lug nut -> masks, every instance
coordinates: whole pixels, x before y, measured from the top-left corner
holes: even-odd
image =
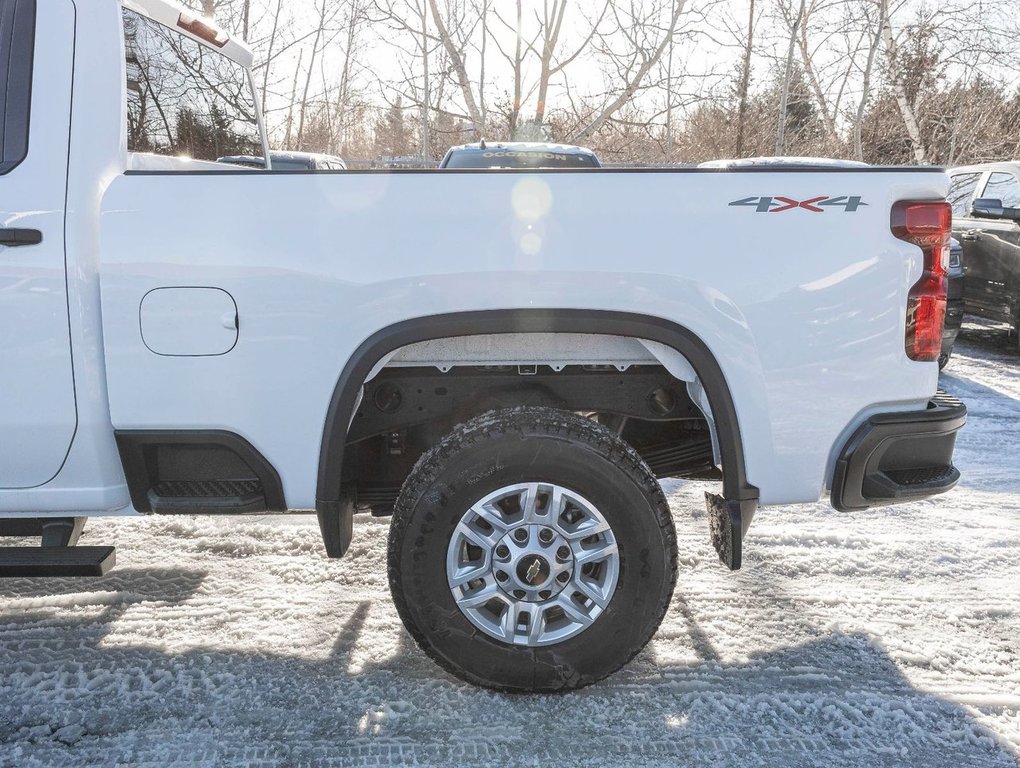
[[[508,574],[503,571],[496,571],[495,576],[496,580],[502,582],[506,581],[508,578]]]
[[[495,553],[497,557],[501,559],[505,559],[509,557],[510,553],[509,549],[506,545],[502,545],[502,544],[496,547]]]
[[[552,594],[550,590],[543,590],[539,592],[539,598],[542,600],[548,600]]]
[[[567,561],[570,557],[570,548],[564,545],[558,548],[556,552],[556,556],[558,560],[563,562]]]
[[[516,541],[520,543],[525,543],[528,539],[528,530],[522,527],[515,530],[513,536]]]
[[[554,535],[552,530],[547,528],[543,528],[539,533],[539,539],[542,543],[549,544],[553,539]]]
[[[517,589],[513,591],[513,596],[517,599],[521,600],[526,597],[526,593],[523,590]]]
[[[557,577],[557,581],[563,584],[567,583],[571,575],[567,572],[561,572]],[[498,579],[498,574],[497,577]]]

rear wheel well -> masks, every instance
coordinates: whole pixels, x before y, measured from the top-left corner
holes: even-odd
[[[386,382],[392,374],[381,375],[394,354],[402,348],[428,341],[469,337],[503,337],[514,334],[594,334],[650,342],[676,354],[676,364],[688,366],[700,390],[685,401],[702,403],[711,414],[722,472],[723,498],[734,501],[756,501],[759,489],[747,482],[741,436],[735,406],[726,379],[714,355],[696,334],[672,322],[659,318],[623,312],[588,310],[486,310],[415,318],[381,329],[363,342],[351,355],[336,384],[325,422],[320,453],[316,506],[328,553],[334,557],[342,555],[351,535],[349,521],[366,451],[378,450],[380,433],[357,433],[356,416],[369,396],[362,398],[363,384],[373,381]],[[352,451],[354,458],[348,457],[348,446],[373,438],[377,441],[374,450],[365,446]],[[362,496],[359,505],[381,508],[390,501],[381,497],[375,502]],[[652,423],[686,421],[689,426],[697,426],[697,420],[661,419],[643,419]],[[566,410],[579,410],[574,402],[550,403]],[[532,384],[525,400],[541,397]],[[664,367],[676,374],[675,365],[654,366],[660,376]],[[442,418],[429,422],[436,431],[446,422]],[[402,482],[404,468],[391,474]],[[621,415],[606,410],[607,420]],[[603,419],[603,408],[591,410]],[[567,366],[560,366],[560,372],[570,373]],[[487,394],[499,396],[499,388]],[[625,414],[629,421],[637,416]]]
[[[657,477],[691,477],[714,479],[722,477],[714,464],[710,425],[690,395],[685,382],[674,377],[659,364],[633,365],[622,371],[611,365],[569,365],[558,371],[546,363],[515,366],[453,366],[444,372],[434,367],[383,368],[364,388],[364,393],[348,432],[342,476],[357,508],[379,514],[390,512],[404,481],[419,458],[457,425],[487,412],[520,406],[548,407],[584,415],[614,430],[640,454]]]

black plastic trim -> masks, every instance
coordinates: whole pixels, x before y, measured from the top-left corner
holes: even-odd
[[[961,476],[952,463],[956,434],[965,425],[967,414],[966,405],[940,390],[925,410],[875,414],[855,431],[844,447],[836,463],[832,486],[831,503],[838,511],[849,511],[925,498],[953,489]]]
[[[79,517],[8,518],[0,519],[0,537],[41,537],[43,546],[76,546],[87,518]]]
[[[0,175],[5,175],[18,166],[27,157],[29,145],[36,22],[36,0],[13,0],[5,11],[11,14],[10,30],[0,30],[10,33],[10,40],[0,40],[0,51],[9,57],[6,69],[7,82],[0,84],[0,122]],[[9,140],[12,145],[16,145],[16,151],[7,157]],[[7,113],[9,109],[16,109],[20,112],[13,117]],[[6,135],[9,127],[13,136]]]
[[[272,464],[249,442],[235,433],[221,430],[116,430],[115,435],[133,506],[138,512],[183,512],[201,514],[277,511],[287,511],[281,479]],[[207,498],[183,498],[175,502],[172,497],[161,502],[155,510],[150,492],[159,479],[158,470],[147,457],[148,449],[167,446],[218,447],[227,449],[245,464],[260,481],[262,493],[259,499],[240,498],[233,502],[227,499]]]
[[[331,558],[341,558],[349,548],[353,538],[353,521],[355,506],[349,499],[335,502],[322,502],[317,505],[317,518],[327,556]]]
[[[0,578],[13,577],[98,577],[105,575],[116,563],[115,547],[109,546],[42,546],[40,547],[0,547]]]
[[[317,508],[321,518],[329,511],[335,511],[344,493],[341,472],[348,429],[362,385],[374,365],[387,354],[407,345],[440,338],[509,333],[573,333],[600,334],[645,339],[658,342],[675,349],[691,363],[706,390],[715,421],[723,469],[723,495],[728,501],[758,500],[759,490],[747,482],[740,430],[732,397],[724,375],[715,358],[701,339],[687,329],[664,319],[624,312],[560,309],[487,310],[430,316],[408,320],[383,328],[364,341],[351,356],[340,376],[332,395],[323,430],[317,486]]]
[[[26,228],[4,228],[0,227],[0,245],[8,247],[20,247],[40,244],[43,240],[42,232],[36,229]]]

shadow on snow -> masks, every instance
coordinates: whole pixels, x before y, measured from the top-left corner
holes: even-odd
[[[705,629],[679,590],[671,606],[672,626],[683,626],[689,637],[673,637],[691,659],[680,664],[655,658],[654,644],[617,675],[593,687],[566,696],[506,696],[472,688],[445,675],[417,650],[400,627],[397,650],[352,667],[356,646],[363,660],[370,601],[337,600],[336,640],[327,657],[318,659],[257,655],[202,648],[171,655],[156,647],[125,646],[110,639],[116,621],[132,621],[131,608],[144,607],[154,643],[173,640],[172,620],[157,617],[201,594],[203,571],[126,569],[95,581],[24,579],[0,583],[0,597],[19,602],[19,615],[4,617],[0,630],[0,765],[234,764],[259,765],[535,765],[556,761],[566,765],[673,765],[691,763],[802,765],[1014,766],[1018,754],[977,723],[964,708],[912,687],[874,639],[860,634],[819,634],[808,642],[756,654],[739,663],[724,662]],[[32,598],[81,595],[97,614],[34,604]],[[758,583],[756,594],[788,609],[794,604],[767,581]]]

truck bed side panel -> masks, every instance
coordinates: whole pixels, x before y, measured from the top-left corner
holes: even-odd
[[[744,441],[748,480],[761,489],[763,503],[815,501],[828,481],[834,445],[873,407],[919,408],[936,387],[937,366],[908,361],[903,350],[906,292],[921,273],[921,252],[889,234],[889,206],[898,199],[938,199],[946,193],[947,178],[939,172],[826,171],[822,172],[346,173],[294,174],[129,174],[114,179],[103,200],[101,247],[102,305],[112,419],[116,429],[226,429],[247,438],[279,470],[290,507],[313,507],[318,454],[325,413],[339,373],[353,350],[377,329],[413,317],[470,310],[531,307],[617,310],[665,318],[691,329],[714,351],[732,391]],[[235,300],[239,322],[237,344],[224,355],[160,356],[146,347],[139,328],[139,307],[150,290],[181,286],[220,288]],[[826,208],[742,203],[770,196],[794,201],[837,200]],[[837,201],[859,196],[857,207]]]

